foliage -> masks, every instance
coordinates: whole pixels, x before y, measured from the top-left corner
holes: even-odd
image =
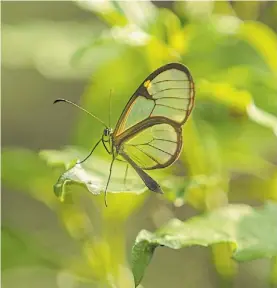
[[[25,235],[21,232],[17,231],[13,231],[11,228],[2,226],[2,260],[4,265],[2,265],[2,271],[17,266],[22,266],[42,265],[52,269],[61,269],[62,265],[57,257],[49,252],[45,247],[40,247],[33,245],[34,241]]]
[[[84,28],[77,25],[69,38],[73,48],[62,57],[67,66],[48,69],[34,61],[28,61],[45,76],[52,77],[84,77],[91,75],[90,81],[80,105],[104,120],[108,119],[108,96],[112,88],[112,127],[132,93],[147,75],[161,65],[175,61],[184,63],[191,70],[196,86],[196,104],[191,119],[185,124],[183,133],[184,143],[183,152],[177,164],[154,175],[166,190],[165,199],[180,209],[189,205],[205,214],[182,222],[175,218],[155,233],[143,231],[138,234],[132,253],[133,271],[136,285],[141,281],[145,269],[157,246],[165,246],[176,249],[192,245],[211,245],[217,270],[222,277],[233,278],[236,273],[236,268],[231,259],[233,251],[222,253],[227,249],[236,247],[234,258],[242,261],[259,258],[276,256],[276,219],[277,184],[276,147],[277,125],[277,35],[271,28],[258,21],[241,21],[228,1],[211,3],[177,2],[172,3],[172,9],[159,8],[149,1],[131,3],[112,1],[99,2],[91,1],[77,1],[77,5],[89,11],[98,18],[100,24],[88,35],[86,29],[81,42],[79,32]],[[102,133],[102,127],[82,113],[74,127],[69,147],[62,150],[45,150],[38,153],[25,149],[8,147],[2,151],[2,178],[5,186],[25,192],[46,205],[61,219],[65,229],[78,245],[82,256],[69,259],[63,267],[82,281],[91,281],[112,287],[133,287],[133,281],[125,252],[125,221],[144,204],[150,193],[142,193],[144,188],[133,178],[131,194],[124,191],[121,181],[123,173],[122,167],[117,168],[108,194],[109,208],[105,208],[101,192],[107,178],[108,159],[103,148],[99,148],[82,166],[74,166],[77,160],[83,158]],[[263,203],[269,200],[274,201],[258,211],[246,205],[225,205],[233,201],[246,202],[255,200]],[[53,40],[44,54],[37,48],[36,56],[40,63],[45,61],[44,56],[54,50],[56,44]],[[5,42],[10,41],[16,27],[4,27],[3,32]],[[33,42],[25,35],[41,32],[23,27],[20,36],[28,43]],[[64,36],[64,29],[57,29],[46,25],[48,33],[56,29],[57,40]],[[272,283],[276,282],[276,257],[272,261]],[[88,214],[80,200],[84,198],[93,209]],[[15,61],[4,48],[4,63]],[[64,202],[60,203],[52,191],[56,182],[55,192]],[[53,113],[58,113],[62,106],[53,107]],[[89,71],[87,63],[92,63],[93,69]],[[227,264],[222,268],[219,259]],[[88,45],[81,46],[85,38]],[[222,247],[216,243],[225,243]]]
[[[192,218],[185,222],[173,218],[169,223],[162,227],[155,233],[151,233],[143,229],[137,237],[132,253],[133,263],[133,271],[136,285],[138,285],[143,275],[145,269],[155,250],[159,246],[164,246],[174,249],[178,249],[189,246],[195,245],[208,246],[219,243],[231,243],[232,249],[234,254],[233,258],[238,261],[247,261],[263,257],[270,258],[277,255],[277,246],[276,219],[277,208],[276,204],[267,204],[262,210],[255,210],[246,205],[230,205],[213,211],[207,214]]]

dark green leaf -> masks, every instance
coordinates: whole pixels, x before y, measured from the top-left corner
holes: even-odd
[[[145,230],[142,230],[137,238],[136,243],[133,248],[132,253],[132,269],[134,277],[135,285],[138,286],[141,281],[144,274],[144,271],[146,267],[147,267],[151,260],[155,249],[158,245],[152,244],[154,245],[149,245],[149,241],[151,238],[152,234]],[[146,239],[148,240],[143,240]]]
[[[140,283],[146,268],[153,254],[156,247],[163,246],[174,249],[178,249],[194,245],[209,246],[214,244],[227,242],[231,244],[234,250],[233,256],[236,261],[248,261],[260,258],[270,258],[277,255],[277,205],[272,203],[267,203],[262,209],[255,209],[246,205],[230,205],[206,214],[192,218],[185,222],[175,219],[172,220],[154,234],[144,230],[140,232],[133,247],[132,253],[133,267],[133,272],[136,285]]]

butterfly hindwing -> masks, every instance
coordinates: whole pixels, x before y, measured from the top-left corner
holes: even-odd
[[[123,139],[122,143],[121,148],[138,166],[145,170],[149,170],[161,168],[166,167],[173,163],[178,157],[181,150],[182,144],[182,136],[181,129],[177,127],[164,122],[158,123],[148,121],[148,126],[142,129],[137,133],[133,133],[133,135],[127,139]]]

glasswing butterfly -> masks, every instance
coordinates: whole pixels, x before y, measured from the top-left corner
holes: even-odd
[[[58,99],[53,102],[66,102],[79,108],[89,114],[100,122],[105,126],[102,137],[95,145],[87,157],[78,163],[80,164],[89,158],[100,142],[102,142],[106,150],[112,157],[108,178],[105,189],[105,204],[107,207],[107,190],[110,180],[112,172],[112,168],[115,160],[123,161],[127,163],[125,177],[127,176],[128,166],[131,165],[148,188],[150,190],[157,193],[163,193],[159,184],[144,171],[164,168],[169,166],[177,160],[181,152],[182,146],[182,126],[187,120],[193,108],[195,95],[194,83],[191,75],[187,67],[179,63],[169,63],[159,68],[150,74],[137,89],[126,105],[118,121],[114,130],[108,126],[100,119],[71,101],[63,99]]]

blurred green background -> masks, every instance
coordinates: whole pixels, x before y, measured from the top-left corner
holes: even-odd
[[[255,206],[269,200],[277,202],[277,3],[269,1],[173,2],[94,2],[7,2],[1,2],[2,29],[2,149],[2,285],[7,288],[20,287],[133,287],[130,265],[130,252],[136,236],[141,229],[154,230],[173,217],[185,220],[204,211],[210,211],[230,203],[245,203]],[[88,151],[102,133],[102,126],[77,110],[65,105],[51,105],[56,98],[62,97],[76,102],[104,120],[108,119],[107,102],[111,88],[113,103],[112,110],[113,128],[127,100],[147,75],[160,66],[175,60],[189,67],[196,85],[196,104],[190,120],[184,126],[184,149],[179,161],[165,172],[176,180],[168,185],[166,196],[159,197],[148,192],[141,195],[123,194],[109,195],[109,208],[104,210],[103,197],[90,195],[84,188],[71,185],[69,201],[61,204],[53,192],[53,186],[69,161],[75,157],[73,152],[48,151],[48,156],[41,157],[40,150],[60,150],[69,145]],[[156,252],[142,282],[142,287],[267,287],[268,283],[277,283],[277,260],[259,260],[237,265],[232,261],[229,246],[223,243],[209,248],[193,247],[180,250],[161,249]],[[103,157],[102,150],[98,156]]]

